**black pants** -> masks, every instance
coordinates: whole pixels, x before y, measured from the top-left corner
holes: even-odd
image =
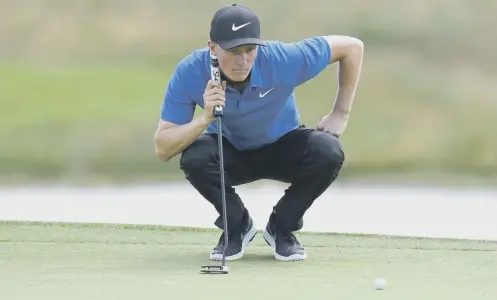
[[[330,134],[301,126],[285,135],[275,142],[257,150],[243,151],[238,151],[225,139],[223,140],[228,228],[241,225],[243,215],[247,213],[242,201],[235,191],[233,187],[263,179],[269,179],[291,184],[282,197],[274,207],[273,215],[278,226],[289,231],[296,231],[301,229],[303,225],[303,217],[306,211],[319,196],[328,188],[338,175],[344,161],[344,154],[339,140]],[[182,153],[180,163],[187,179],[203,197],[213,204],[220,216],[222,215],[222,204],[220,188],[220,180],[217,135],[204,133]]]

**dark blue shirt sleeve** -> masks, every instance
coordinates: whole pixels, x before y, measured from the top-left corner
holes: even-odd
[[[331,59],[331,49],[326,39],[321,36],[314,37],[291,43],[278,42],[271,45],[272,49],[270,59],[274,70],[284,83],[291,86],[297,86],[315,77],[327,67]]]
[[[185,85],[186,84],[185,80],[187,77],[186,71],[187,71],[186,66],[180,63],[176,68],[172,77],[168,83],[163,102],[161,116],[161,120],[180,125],[188,123],[193,119],[196,104],[188,95]]]

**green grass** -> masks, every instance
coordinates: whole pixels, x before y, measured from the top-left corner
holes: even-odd
[[[0,2],[0,16],[5,25],[0,25],[0,141],[0,182],[43,180],[92,181],[98,182],[147,180],[162,180],[182,177],[177,160],[162,165],[154,156],[153,139],[167,82],[176,63],[193,49],[206,46],[209,21],[216,7],[230,3],[224,1],[204,2],[187,1],[177,2],[150,0],[138,3],[107,0],[81,3],[45,0],[33,3],[30,11],[12,1]],[[366,44],[363,73],[347,130],[342,138],[348,160],[341,176],[356,176],[380,173],[396,175],[417,173],[442,178],[447,174],[469,174],[485,178],[496,175],[497,165],[497,126],[492,126],[497,116],[497,38],[480,29],[497,27],[492,1],[477,5],[467,0],[433,2],[425,0],[403,4],[390,0],[379,0],[372,4],[363,0],[355,0],[337,3],[317,1],[312,5],[294,0],[282,6],[282,0],[272,1],[251,0],[246,3],[260,14],[264,38],[289,41],[320,34],[345,34],[360,37]],[[335,65],[296,90],[303,123],[313,127],[331,107],[337,84]],[[189,26],[177,26],[189,20]]]
[[[163,92],[173,65],[166,62],[161,68],[148,66],[120,67],[103,66],[61,67],[37,67],[13,64],[0,65],[0,77],[5,78],[0,85],[6,96],[0,105],[0,139],[5,142],[0,144],[0,173],[3,177],[54,180],[84,180],[92,177],[94,181],[119,179],[142,180],[176,178],[180,175],[177,159],[167,164],[162,163],[154,156],[153,137],[160,113]],[[495,175],[497,140],[488,137],[497,135],[497,126],[486,126],[494,121],[497,108],[490,100],[490,95],[469,101],[467,97],[474,91],[440,89],[427,74],[422,76],[423,69],[406,59],[403,65],[380,68],[381,60],[364,69],[364,77],[343,142],[347,156],[347,165],[341,176],[351,176],[378,172],[391,173],[400,172],[467,173],[486,176]],[[313,127],[332,104],[333,92],[325,90],[330,84],[334,85],[336,75],[333,67],[314,80],[298,88],[297,93],[303,124]],[[441,85],[450,86],[450,80],[446,78]],[[436,77],[435,69],[431,76]]]
[[[219,237],[219,231],[197,229],[148,226],[85,224],[5,222],[0,224],[0,286],[2,298],[15,300],[31,298],[56,300],[61,299],[133,299],[146,297],[150,299],[346,299],[494,299],[497,295],[496,281],[497,243],[481,241],[428,239],[361,235],[299,233],[299,238],[306,246],[309,256],[306,261],[294,263],[279,262],[272,258],[271,251],[259,234],[242,260],[229,262],[230,275],[199,275],[199,266],[209,263],[206,256]],[[387,278],[387,288],[383,291],[374,290],[372,285],[375,277]]]

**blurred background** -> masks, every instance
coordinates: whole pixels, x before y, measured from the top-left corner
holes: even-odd
[[[90,185],[184,181],[176,159],[164,164],[155,157],[153,138],[159,118],[165,88],[176,64],[193,49],[207,46],[210,19],[219,7],[232,3],[227,1],[109,0],[63,1],[58,0],[0,0],[0,185],[44,183],[62,183]],[[316,35],[350,35],[362,39],[366,45],[363,72],[347,130],[342,138],[346,154],[346,165],[339,180],[373,180],[452,184],[497,184],[497,37],[495,33],[497,2],[461,0],[376,1],[354,0],[342,1],[248,0],[243,2],[260,15],[263,38],[293,41]],[[296,90],[303,123],[313,127],[331,107],[337,85],[336,64]]]

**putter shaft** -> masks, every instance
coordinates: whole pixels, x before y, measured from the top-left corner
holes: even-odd
[[[225,241],[223,251],[222,262],[222,266],[226,266],[226,252],[228,244],[228,231],[227,216],[226,201],[225,192],[224,159],[223,154],[222,131],[222,124],[221,117],[219,114],[217,117],[218,145],[219,151],[220,177],[221,181],[221,189],[222,205],[223,211],[224,237]]]

